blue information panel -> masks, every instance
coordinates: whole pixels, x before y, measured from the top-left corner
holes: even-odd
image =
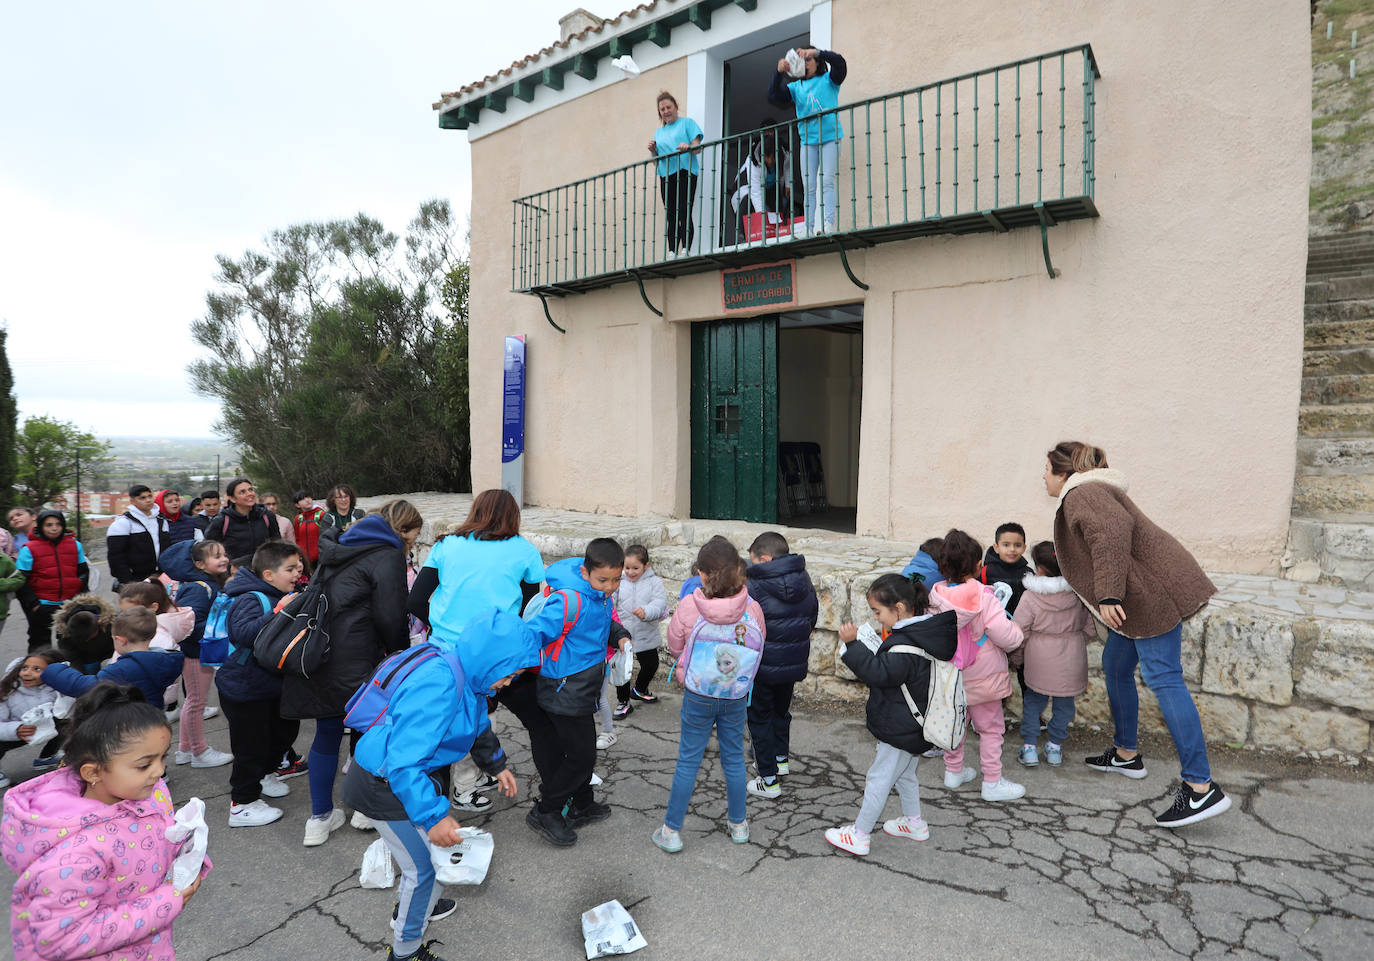
[[[518,504],[523,505],[523,459],[525,448],[525,395],[526,373],[526,344],[524,335],[508,336],[504,339],[502,435],[502,487],[514,496]]]

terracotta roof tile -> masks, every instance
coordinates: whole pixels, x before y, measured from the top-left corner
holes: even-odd
[[[659,5],[660,0],[649,0],[600,23],[587,28],[568,38],[545,47],[535,53],[515,61],[510,66],[451,92],[440,92],[441,99],[432,105],[434,110],[441,110],[448,101],[466,96],[489,85],[511,76],[521,69],[558,51],[568,49],[572,43],[586,38],[591,35],[615,26],[628,17],[652,10]]]

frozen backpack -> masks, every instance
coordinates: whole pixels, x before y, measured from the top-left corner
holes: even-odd
[[[746,610],[739,621],[718,625],[699,616],[691,630],[680,661],[685,666],[684,677],[687,689],[702,696],[733,700],[746,697],[750,692],[761,661],[764,638],[761,624]]]

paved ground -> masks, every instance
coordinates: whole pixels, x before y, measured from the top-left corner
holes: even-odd
[[[1140,782],[1092,772],[1078,765],[1022,771],[1006,748],[1009,774],[1028,785],[1027,798],[1002,806],[981,801],[976,782],[957,793],[943,789],[939,761],[920,769],[931,840],[918,844],[878,834],[866,860],[835,851],[822,839],[823,828],[853,819],[874,744],[857,718],[801,712],[794,723],[795,762],[780,800],[749,799],[753,843],[734,846],[725,831],[724,783],[712,751],[684,832],[685,852],[669,857],[652,846],[648,836],[661,818],[676,755],[678,697],[638,708],[599,765],[615,815],[585,831],[575,848],[554,850],[523,825],[531,767],[522,731],[504,711],[495,720],[520,776],[522,796],[468,821],[494,831],[497,849],[491,872],[481,888],[456,890],[461,910],[432,929],[446,958],[583,958],[578,915],[599,902],[618,897],[641,925],[650,944],[640,957],[670,959],[758,958],[772,961],[901,956],[1086,959],[1262,958],[1367,959],[1374,956],[1374,811],[1367,778],[1339,769],[1231,753],[1217,760],[1217,777],[1237,802],[1231,814],[1173,834],[1156,829],[1150,817],[1170,796],[1178,766],[1167,745],[1146,744],[1150,777]],[[203,797],[213,813],[210,853],[217,867],[175,927],[181,961],[376,958],[385,953],[392,893],[359,889],[356,876],[363,851],[376,835],[343,828],[326,846],[305,850],[300,842],[309,804],[304,779],[293,780],[284,820],[264,829],[227,829],[227,769],[170,768],[168,779],[175,798]],[[8,658],[23,649],[23,618],[16,610],[0,638],[0,653]],[[1068,752],[1075,759],[1101,746],[1103,735],[1075,728]],[[5,756],[5,771],[26,777],[32,748]],[[212,745],[228,749],[222,718],[208,722]]]

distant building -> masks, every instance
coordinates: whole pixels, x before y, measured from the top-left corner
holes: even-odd
[[[118,515],[130,507],[130,498],[126,492],[118,491],[86,491],[81,491],[80,510],[84,515]],[[69,511],[76,500],[75,491],[68,490],[52,501],[51,506],[59,510]]]

